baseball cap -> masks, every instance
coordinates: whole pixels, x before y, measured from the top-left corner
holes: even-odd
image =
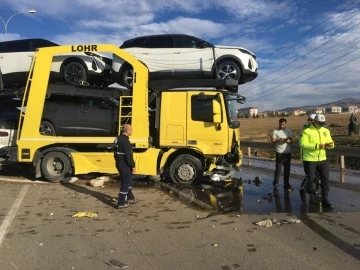
[[[316,114],[315,118],[314,116],[314,121],[318,122],[319,123],[323,126],[327,125],[326,124],[326,120],[324,115],[322,114]]]

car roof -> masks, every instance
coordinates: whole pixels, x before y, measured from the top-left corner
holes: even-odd
[[[140,36],[130,39],[124,41],[124,42],[131,41],[142,38],[156,37],[165,36],[179,36],[190,37],[200,39],[202,39],[194,36],[193,36],[185,34],[154,34],[152,35],[148,35]]]
[[[23,39],[11,40],[0,42],[0,45],[5,44],[10,42],[21,41],[41,41],[39,40],[43,41],[47,41],[55,44],[57,45],[59,44],[57,44],[52,41],[41,38],[33,38],[29,39]]]

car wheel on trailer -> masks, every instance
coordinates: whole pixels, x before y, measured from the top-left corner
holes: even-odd
[[[132,89],[133,85],[134,71],[132,67],[130,65],[126,65],[122,72],[121,79],[121,81],[122,85],[129,89]]]
[[[192,155],[184,154],[179,156],[171,163],[170,168],[170,174],[171,178],[174,183],[193,184],[200,184],[203,177],[203,168],[200,160]]]
[[[220,79],[229,79],[239,81],[241,77],[241,70],[239,66],[235,62],[227,60],[227,61],[220,62],[218,65],[217,76]]]
[[[51,182],[59,182],[65,178],[71,176],[72,170],[71,161],[69,157],[65,154],[61,152],[48,152],[43,158],[41,162],[41,169],[42,173],[47,180]]]
[[[79,62],[69,62],[64,66],[63,73],[63,78],[65,82],[71,85],[78,85],[80,80],[82,81],[86,81],[87,79],[87,75],[85,67]]]
[[[56,136],[56,132],[55,128],[50,122],[46,121],[42,121],[40,125],[40,129],[39,131],[41,135],[52,136]]]

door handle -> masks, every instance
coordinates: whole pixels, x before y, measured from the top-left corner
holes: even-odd
[[[81,113],[86,113],[88,111],[86,110],[80,110]]]

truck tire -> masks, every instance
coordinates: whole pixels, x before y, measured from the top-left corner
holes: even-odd
[[[52,136],[56,136],[56,132],[55,128],[50,122],[46,121],[41,121],[40,127],[40,131],[39,131],[41,135]]]
[[[65,82],[71,85],[78,85],[80,80],[82,81],[86,81],[87,79],[87,75],[85,67],[79,62],[74,61],[68,63],[64,66],[62,75]]]
[[[134,71],[132,67],[131,66],[127,64],[123,70],[121,76],[121,84],[127,88],[131,90],[133,86]]]
[[[44,176],[48,181],[53,182],[59,182],[65,178],[71,176],[72,170],[71,161],[69,157],[65,154],[61,152],[48,152],[44,157],[41,162],[41,171]]]
[[[201,163],[199,159],[193,156],[186,154],[184,154],[179,156],[171,163],[170,168],[170,177],[174,183],[191,184],[200,184],[202,180],[203,176],[203,168]]]

